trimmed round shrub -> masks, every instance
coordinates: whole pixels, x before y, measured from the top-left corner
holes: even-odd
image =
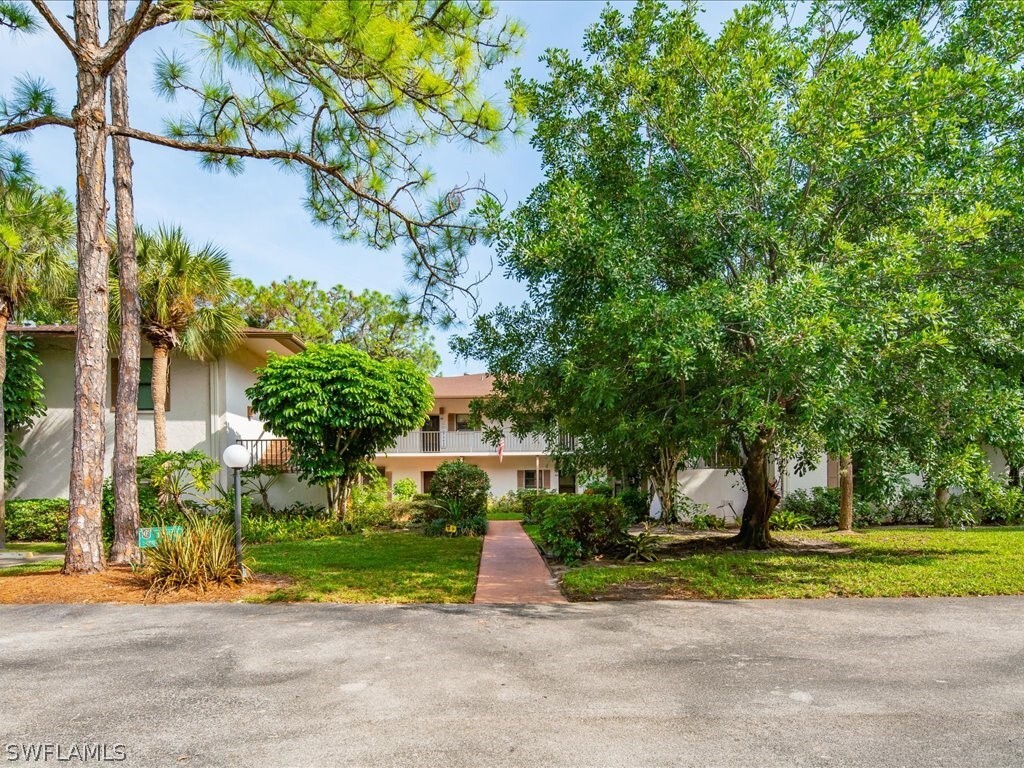
[[[480,468],[459,460],[442,462],[438,467],[429,485],[429,493],[433,498],[443,502],[455,502],[460,504],[462,516],[470,517],[486,513],[488,496],[490,491],[490,482],[487,473]]]

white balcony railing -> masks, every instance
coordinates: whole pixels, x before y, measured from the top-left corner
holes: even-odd
[[[497,455],[497,446],[485,441],[483,431],[428,431],[424,430],[409,433],[399,438],[394,445],[385,452],[391,454],[410,454],[437,453],[463,455],[470,454]],[[528,435],[524,439],[506,432],[504,450],[505,454],[520,453],[544,453],[548,451],[545,439],[537,435]],[[572,438],[564,437],[561,440],[563,447],[571,449],[574,444]]]

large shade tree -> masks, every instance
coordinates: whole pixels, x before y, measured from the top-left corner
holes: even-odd
[[[152,234],[139,230],[135,239],[139,270],[139,305],[141,333],[152,346],[152,390],[155,448],[159,452],[167,451],[166,412],[169,367],[173,353],[200,360],[210,360],[237,347],[241,341],[244,321],[237,307],[225,301],[232,286],[230,261],[224,252],[212,244],[196,247],[178,227],[162,227]]]
[[[433,395],[426,374],[411,361],[395,359],[374,360],[366,353],[347,345],[322,344],[313,346],[294,356],[271,358],[247,393],[255,411],[273,433],[289,439],[291,458],[301,477],[326,489],[329,509],[338,518],[345,517],[349,487],[375,455],[391,446],[398,437],[421,426],[433,403]]]
[[[64,572],[88,572],[103,568],[100,510],[105,439],[108,294],[106,280],[109,248],[105,233],[106,141],[112,135],[197,154],[205,166],[239,173],[245,159],[266,160],[305,176],[311,217],[345,239],[362,237],[376,248],[406,244],[410,275],[422,288],[419,305],[427,314],[451,315],[453,292],[469,291],[477,279],[468,259],[468,249],[478,231],[475,202],[485,191],[476,183],[438,190],[420,148],[440,138],[494,146],[509,123],[506,113],[481,93],[480,75],[513,52],[522,33],[517,23],[502,19],[489,0],[418,0],[400,3],[298,3],[269,0],[140,0],[124,24],[113,23],[105,41],[101,35],[99,0],[75,0],[71,26],[44,0],[0,2],[0,25],[19,32],[48,31],[67,49],[76,73],[76,108],[62,108],[49,85],[27,77],[0,100],[0,136],[23,134],[45,126],[62,126],[75,131],[79,276],[69,530]],[[188,55],[171,52],[156,61],[158,89],[183,106],[168,122],[163,133],[127,124],[124,110],[108,121],[106,91],[109,77],[143,34],[166,25],[197,33]]]
[[[538,333],[556,339],[558,384],[544,389],[556,399],[551,412],[601,413],[619,398],[574,396],[610,386],[635,386],[617,372],[622,364],[590,354],[601,336],[615,340],[650,381],[674,382],[694,434],[711,435],[740,447],[747,497],[737,541],[746,547],[770,546],[769,519],[780,498],[772,470],[779,459],[801,469],[827,450],[847,454],[859,440],[916,441],[886,400],[886,375],[900,359],[921,363],[903,370],[909,388],[924,386],[947,353],[972,363],[958,367],[954,386],[972,391],[970,402],[982,401],[991,378],[971,373],[996,364],[1019,370],[1019,327],[1006,305],[1021,301],[1020,248],[990,248],[992,228],[1005,215],[999,187],[1020,183],[1017,172],[1022,12],[1020,4],[878,3],[753,3],[742,7],[713,38],[697,22],[699,7],[640,2],[628,18],[610,8],[586,36],[586,62],[558,50],[547,54],[548,80],[515,84],[537,125],[534,143],[541,153],[546,179],[508,221],[495,222],[498,252],[512,274],[528,283],[531,296],[526,313],[495,313],[479,322],[462,350],[486,360],[498,374],[497,395],[505,398],[526,378],[549,375],[552,360],[531,361],[535,346],[513,351],[520,322],[538,323]],[[909,399],[902,413],[933,434],[939,422]],[[973,439],[980,435],[973,410],[959,414]],[[1020,397],[1000,398],[1008,419]],[[1006,300],[990,301],[995,278]]]

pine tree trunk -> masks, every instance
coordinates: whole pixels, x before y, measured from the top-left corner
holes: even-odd
[[[7,339],[6,335],[9,318],[8,308],[3,305],[0,309],[0,551],[6,548],[6,480],[5,476],[6,464],[6,426],[4,409],[5,405],[3,389],[6,378],[7,368],[6,353]]]
[[[170,350],[166,347],[161,345],[154,345],[152,367],[152,387],[154,422],[155,448],[157,452],[167,451],[166,418],[166,401]]]
[[[138,532],[140,521],[137,480],[138,389],[140,374],[140,316],[138,292],[138,268],[135,250],[135,226],[133,206],[132,161],[129,139],[115,135],[112,139],[116,226],[118,237],[118,270],[120,305],[120,337],[118,363],[118,385],[115,404],[115,443],[113,465],[114,518],[114,538],[110,553],[110,562],[124,564],[139,561]],[[112,122],[122,125],[129,125],[126,58],[122,58],[110,74],[110,94]],[[126,0],[109,0],[109,24],[111,31],[120,28],[125,20]]]
[[[948,528],[950,524],[947,511],[948,503],[950,495],[948,487],[939,485],[934,489],[934,527],[939,528]]]
[[[78,0],[74,5],[74,23],[77,41],[82,51],[77,70],[77,103],[72,113],[76,146],[78,305],[75,353],[75,377],[68,534],[63,572],[69,574],[97,572],[104,568],[101,509],[105,456],[106,384],[108,366],[108,246],[106,241],[105,154],[106,135],[105,78],[94,63],[99,47],[98,3],[94,0]]]
[[[772,542],[769,529],[770,518],[781,499],[775,483],[769,479],[768,464],[769,456],[767,435],[762,433],[748,447],[741,472],[747,490],[747,498],[742,517],[740,532],[733,538],[733,542],[745,548],[758,549],[770,548]]]
[[[839,481],[840,485],[840,503],[838,529],[842,531],[851,531],[853,526],[853,508],[854,472],[852,454],[841,454],[840,459]]]

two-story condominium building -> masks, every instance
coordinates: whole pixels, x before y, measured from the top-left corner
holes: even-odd
[[[210,361],[193,361],[174,353],[169,374],[166,418],[169,450],[201,450],[217,460],[226,446],[237,441],[248,448],[256,461],[290,470],[288,442],[268,432],[251,408],[245,391],[256,380],[256,371],[266,363],[268,354],[289,355],[303,350],[303,343],[290,333],[248,328],[237,350]],[[469,428],[469,402],[491,392],[491,378],[483,374],[431,378],[436,402],[422,429],[404,436],[390,449],[376,457],[375,465],[391,482],[410,477],[424,492],[439,463],[458,458],[487,470],[495,496],[520,488],[536,488],[576,492],[573,476],[559,476],[540,438],[519,439],[507,433],[501,447],[484,442],[483,432]],[[13,498],[51,498],[67,496],[70,465],[75,326],[13,327],[11,332],[31,337],[42,363],[40,372],[45,386],[46,413],[20,436],[26,455],[11,494]],[[289,471],[271,488],[271,502],[282,507],[297,501],[320,505],[327,503],[324,489],[300,482],[294,472]],[[153,451],[152,399],[148,399],[150,347],[143,343],[143,380],[140,387],[139,453]],[[113,408],[107,417],[107,474],[113,451]],[[111,359],[108,401],[116,387],[116,359]],[[219,481],[226,487],[229,480],[226,469]]]
[[[302,483],[289,465],[290,450],[287,441],[268,432],[252,409],[245,393],[270,354],[289,355],[303,350],[302,342],[291,334],[250,328],[238,349],[211,361],[195,361],[172,355],[166,416],[169,450],[200,450],[217,459],[229,443],[245,444],[256,463],[277,466],[287,471],[271,489],[271,504],[281,507],[297,502],[319,505],[326,504],[325,490]],[[412,479],[418,489],[425,492],[439,463],[459,458],[488,472],[494,497],[522,488],[572,493],[582,489],[574,476],[558,472],[542,437],[519,438],[506,431],[499,446],[485,441],[483,431],[471,428],[470,401],[492,393],[492,378],[484,373],[430,378],[436,401],[422,428],[397,439],[396,444],[375,457],[375,465],[391,484],[406,477]],[[12,332],[32,337],[42,364],[41,373],[45,386],[46,413],[21,436],[26,455],[11,494],[15,498],[67,497],[70,461],[75,329],[71,326],[12,327]],[[734,465],[717,461],[679,471],[680,490],[715,514],[732,518],[743,506],[746,494]],[[836,484],[834,469],[824,460],[802,476],[782,468],[780,478],[783,495],[797,489]],[[149,347],[143,343],[143,379],[140,389],[139,452],[153,451],[152,401],[148,397]],[[107,473],[113,450],[113,409],[107,419]],[[116,367],[111,360],[108,399],[116,386]],[[225,488],[230,480],[225,469],[219,481]]]
[[[470,402],[475,398],[487,396],[491,392],[492,378],[485,374],[468,374],[460,376],[434,377],[429,379],[434,391],[435,403],[421,430],[407,434],[385,453],[378,455],[375,463],[381,473],[392,483],[404,478],[412,478],[419,489],[425,492],[438,465],[446,460],[459,459],[483,468],[490,477],[493,496],[499,496],[518,489],[546,489],[569,493],[577,492],[575,475],[559,474],[547,451],[543,438],[532,436],[519,438],[506,431],[499,447],[486,441],[483,431],[471,427]]]

